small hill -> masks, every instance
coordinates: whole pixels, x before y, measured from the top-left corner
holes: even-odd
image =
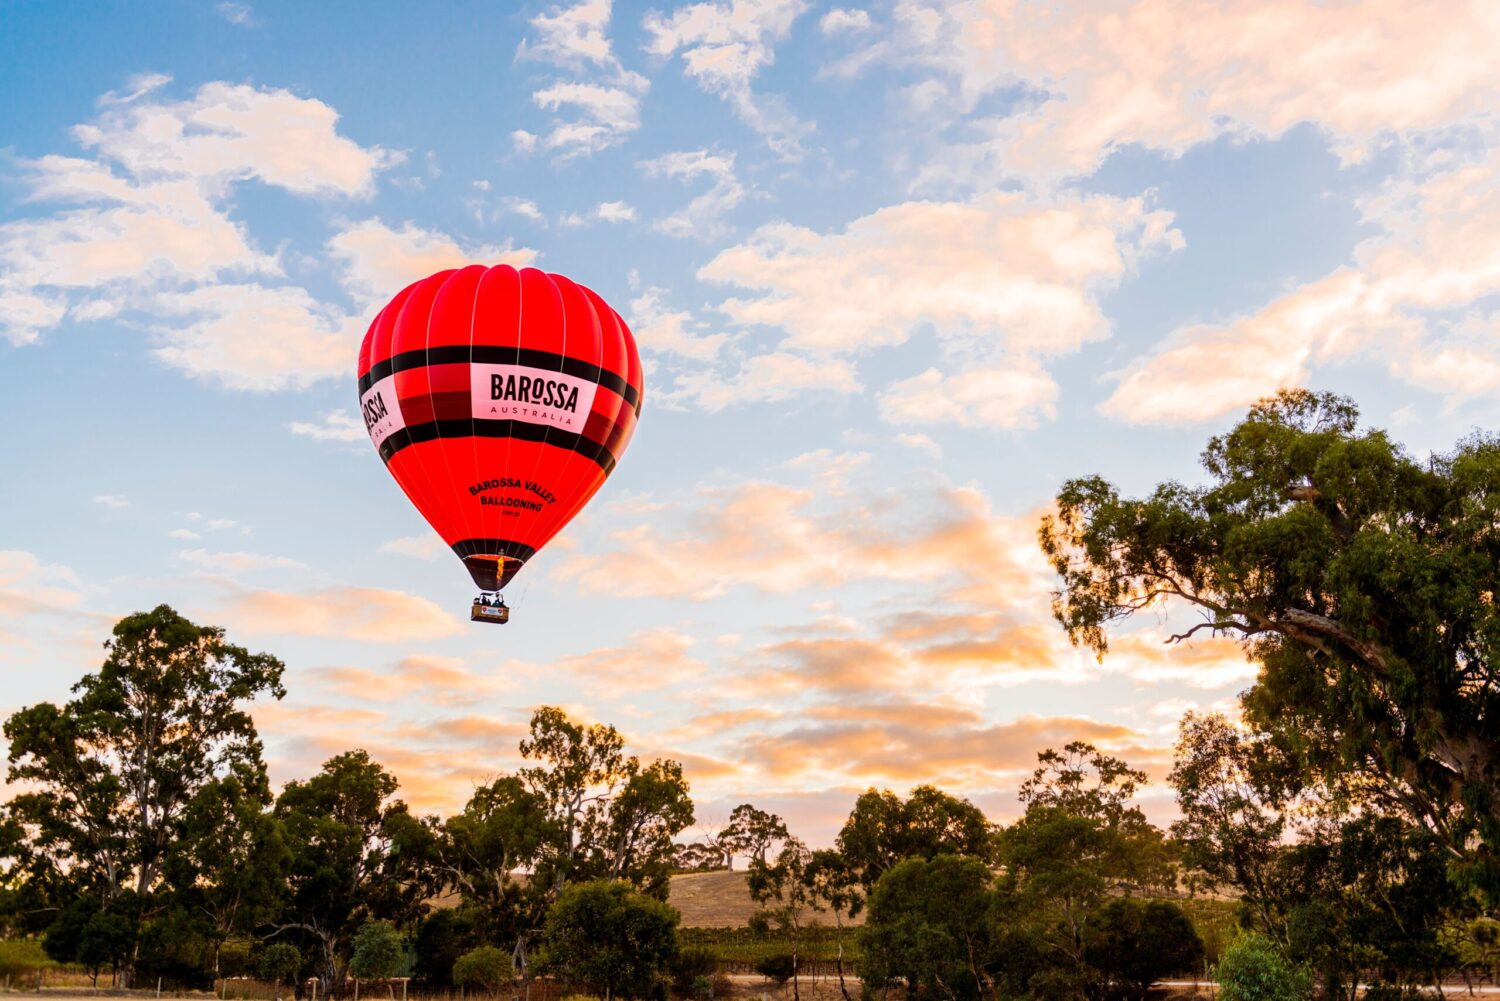
[[[753,901],[748,891],[747,874],[742,871],[712,871],[680,874],[670,877],[668,901],[682,913],[682,926],[688,928],[711,928],[742,927],[748,924],[750,917],[762,908]],[[826,912],[807,914],[806,924],[833,925],[832,915]],[[862,924],[862,918],[845,924]]]

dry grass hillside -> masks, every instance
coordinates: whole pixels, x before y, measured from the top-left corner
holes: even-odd
[[[669,902],[682,913],[682,926],[692,928],[741,927],[747,924],[752,914],[762,909],[749,896],[746,873],[742,871],[716,871],[672,875],[669,887]],[[833,925],[832,914],[823,912],[807,915],[807,924]],[[862,919],[845,924],[862,924]]]

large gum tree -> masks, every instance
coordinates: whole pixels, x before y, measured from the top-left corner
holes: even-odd
[[[9,780],[25,790],[5,804],[11,826],[25,834],[13,843],[14,866],[37,884],[53,886],[52,907],[89,907],[94,915],[108,915],[116,934],[121,985],[130,986],[143,926],[160,913],[170,899],[166,876],[179,857],[194,850],[193,836],[214,837],[188,823],[196,801],[232,774],[264,785],[261,745],[246,705],[260,694],[282,697],[282,662],[267,654],[254,654],[225,640],[223,629],[195,625],[165,605],[121,619],[113,628],[102,667],[73,686],[73,698],[60,706],[46,701],[20,709],[7,720],[3,731],[9,743]]]
[[[1347,799],[1398,811],[1441,839],[1458,880],[1500,901],[1500,687],[1495,676],[1500,645],[1500,441],[1477,433],[1440,456],[1413,458],[1381,430],[1359,426],[1356,406],[1345,397],[1294,390],[1263,401],[1226,434],[1211,439],[1201,458],[1208,479],[1195,485],[1166,481],[1145,497],[1129,498],[1099,476],[1067,481],[1040,532],[1041,544],[1062,579],[1053,610],[1074,641],[1106,653],[1107,627],[1164,602],[1189,606],[1201,616],[1172,639],[1207,633],[1238,637],[1263,670],[1243,699],[1245,718],[1297,762],[1289,784],[1321,784]]]

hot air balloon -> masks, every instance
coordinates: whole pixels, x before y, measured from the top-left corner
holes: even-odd
[[[642,370],[634,338],[622,318],[593,291],[562,276],[531,268],[471,266],[437,273],[403,289],[375,317],[361,344],[358,363],[360,406],[372,444],[408,498],[465,565],[481,593],[471,605],[471,620],[504,623],[510,616],[500,592],[532,557],[583,508],[610,475],[631,439],[642,404]]]

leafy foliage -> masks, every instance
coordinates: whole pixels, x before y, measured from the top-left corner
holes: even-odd
[[[1307,1001],[1311,996],[1310,979],[1305,971],[1288,962],[1271,941],[1251,932],[1233,942],[1211,972],[1218,984],[1221,1001]]]
[[[792,979],[796,972],[798,964],[795,956],[788,952],[773,952],[754,962],[754,968],[757,973],[779,985],[784,984]]]
[[[554,835],[542,842],[536,875],[556,893],[571,879],[624,879],[654,895],[665,896],[673,855],[672,839],[694,821],[692,804],[679,762],[661,759],[644,766],[636,757],[624,755],[623,739],[614,727],[601,724],[586,725],[573,722],[559,708],[541,707],[532,716],[529,737],[520,744],[523,757],[535,763],[521,770],[520,780],[539,799]]]
[[[1264,400],[1227,434],[1211,439],[1201,459],[1211,481],[1201,488],[1166,482],[1145,498],[1129,499],[1100,477],[1068,481],[1041,530],[1041,543],[1063,581],[1053,610],[1072,638],[1105,654],[1108,626],[1166,598],[1200,610],[1204,620],[1179,636],[1205,631],[1239,637],[1264,669],[1244,700],[1247,718],[1299,765],[1286,775],[1293,788],[1312,783],[1405,816],[1443,841],[1462,880],[1500,901],[1500,748],[1488,726],[1500,708],[1495,670],[1500,638],[1500,445],[1500,441],[1478,435],[1423,463],[1408,456],[1380,430],[1359,429],[1357,408],[1347,398],[1296,390]]]
[[[1094,919],[1087,933],[1089,964],[1100,973],[1097,993],[1110,998],[1144,1001],[1152,984],[1169,974],[1197,973],[1204,954],[1203,945],[1186,913],[1173,902],[1161,900],[1141,901],[1134,898],[1116,898],[1109,901]]]
[[[39,940],[31,939],[0,940],[0,976],[16,978],[34,974],[57,964],[48,956]]]
[[[991,828],[981,811],[971,803],[926,785],[914,789],[905,801],[888,791],[869,790],[860,796],[837,838],[837,847],[866,891],[890,868],[906,858],[931,858],[943,853],[987,858],[991,845]]]
[[[276,942],[268,945],[261,951],[256,964],[256,971],[261,978],[270,981],[277,986],[295,980],[306,962],[300,950],[288,943]]]
[[[807,874],[813,855],[799,838],[787,837],[773,863],[761,856],[753,857],[748,878],[748,889],[753,900],[765,908],[764,912],[783,934],[792,958],[793,1001],[801,996],[798,978],[798,953],[803,925],[807,911],[821,909],[821,904],[813,893]]]
[[[453,963],[451,975],[453,982],[458,985],[481,989],[492,994],[496,993],[513,979],[514,971],[510,956],[505,951],[493,946],[481,946],[465,953]]]
[[[406,959],[403,942],[399,934],[389,921],[375,920],[364,923],[355,937],[353,951],[349,966],[351,974],[357,978],[374,980],[391,978],[401,975]]]
[[[681,947],[671,967],[671,980],[673,988],[678,994],[692,994],[695,983],[701,978],[712,978],[717,970],[718,960],[714,950],[702,946]]]
[[[661,901],[641,893],[622,881],[601,879],[572,884],[565,889],[548,912],[544,933],[549,965],[568,980],[585,985],[608,998],[616,996],[628,998],[647,996],[663,981],[678,950],[676,930],[680,917],[677,911]]]
[[[74,698],[62,706],[42,702],[13,713],[3,727],[9,746],[9,780],[28,787],[5,805],[12,833],[4,843],[37,911],[85,897],[93,901],[93,920],[73,921],[62,936],[87,952],[65,957],[97,969],[102,963],[118,968],[124,986],[130,983],[142,927],[167,906],[162,877],[185,854],[202,849],[203,829],[188,822],[198,796],[218,796],[213,783],[232,774],[243,786],[258,787],[265,782],[259,742],[245,703],[264,693],[281,698],[283,663],[268,654],[255,654],[225,641],[223,629],[195,625],[165,605],[123,618],[114,626],[103,665],[73,686]]]
[[[394,798],[398,781],[364,751],[351,751],[327,760],[318,774],[307,780],[289,782],[276,802],[275,813],[283,825],[293,859],[288,869],[286,906],[276,925],[278,933],[305,937],[320,950],[325,985],[341,983],[357,931],[369,921],[382,919],[408,923],[420,915],[430,888],[422,858],[429,847],[429,832],[409,813],[404,803]]]
[[[983,968],[992,951],[994,936],[994,878],[980,859],[943,854],[929,858],[911,858],[897,864],[882,876],[870,894],[867,925],[859,932],[864,958],[860,969],[867,985],[878,988],[894,981],[904,982],[912,999],[945,999],[961,1001],[980,998],[988,979]]]

